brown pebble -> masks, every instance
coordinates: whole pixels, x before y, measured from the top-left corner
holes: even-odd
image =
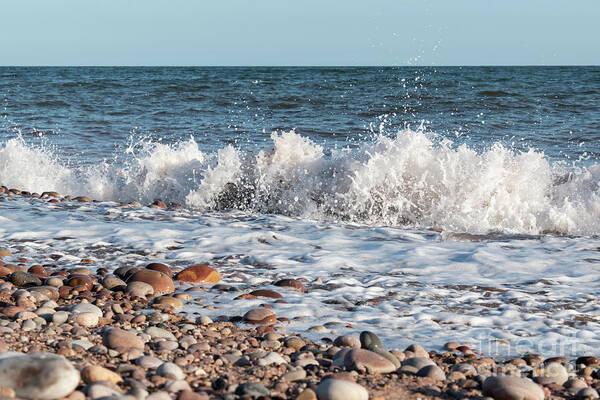
[[[273,311],[267,308],[261,307],[262,308],[253,309],[247,312],[243,317],[244,321],[251,324],[270,325],[276,323],[277,320],[276,315]]]

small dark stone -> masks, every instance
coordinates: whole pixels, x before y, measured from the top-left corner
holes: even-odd
[[[212,382],[211,387],[212,385],[213,390],[217,391],[221,391],[225,390],[228,386],[228,383],[226,379],[222,377],[220,377],[218,378]]]
[[[383,350],[383,346],[380,340],[377,335],[372,332],[368,331],[363,331],[360,335],[361,348],[376,352]]]
[[[235,394],[242,396],[248,396],[253,398],[257,398],[263,396],[270,396],[270,391],[266,387],[259,383],[250,382],[246,382],[239,385],[236,390]]]
[[[41,286],[42,283],[40,279],[33,275],[22,271],[15,271],[9,275],[9,279],[15,286],[22,287]]]

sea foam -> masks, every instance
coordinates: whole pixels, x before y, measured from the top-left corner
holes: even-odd
[[[342,221],[379,226],[426,227],[444,231],[483,234],[496,232],[526,234],[554,233],[569,235],[594,235],[600,233],[600,165],[567,167],[551,161],[540,151],[519,152],[497,143],[484,151],[477,151],[465,144],[459,145],[425,132],[406,129],[393,136],[379,135],[353,149],[336,150],[328,153],[319,145],[293,131],[272,133],[272,147],[256,153],[229,145],[213,153],[202,152],[194,138],[173,145],[144,142],[128,149],[122,161],[84,167],[65,165],[50,149],[30,146],[21,138],[10,139],[0,147],[0,184],[32,191],[56,190],[62,193],[83,194],[102,200],[149,203],[159,198],[168,203],[180,204],[195,210],[239,210],[255,213],[271,213],[324,221]]]

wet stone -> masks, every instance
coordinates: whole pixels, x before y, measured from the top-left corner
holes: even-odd
[[[41,286],[42,284],[41,280],[37,277],[31,274],[21,271],[15,271],[8,276],[9,281],[18,287],[22,287]]]
[[[360,335],[360,339],[361,347],[368,350],[373,351],[383,350],[383,346],[378,336],[372,332],[368,331],[363,331]]]
[[[243,318],[247,323],[254,324],[262,324],[266,325],[273,324],[277,321],[275,313],[271,309],[265,308],[256,308],[258,309],[253,309],[249,311],[245,314]]]
[[[343,347],[359,348],[361,347],[361,343],[359,339],[353,336],[349,335],[343,335],[345,336],[340,336],[335,339],[333,344],[334,346]]]

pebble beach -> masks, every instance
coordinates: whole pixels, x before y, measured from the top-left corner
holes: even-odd
[[[348,321],[342,326],[313,319],[308,330],[294,333],[293,325],[298,316],[285,311],[287,302],[320,289],[322,282],[291,275],[257,283],[249,276],[226,265],[180,261],[172,263],[138,254],[135,262],[119,264],[114,262],[110,252],[89,251],[89,257],[80,257],[87,249],[70,252],[45,246],[34,253],[26,238],[16,239],[0,242],[0,392],[3,398],[42,399],[130,399],[134,400],[267,399],[337,400],[454,398],[512,400],[561,399],[565,398],[594,399],[600,386],[600,361],[590,352],[570,356],[524,353],[505,358],[493,358],[471,343],[456,341],[413,343],[401,348],[385,346],[376,329],[359,330]],[[63,207],[68,210],[99,207],[91,198],[67,196],[54,192],[33,193],[3,186],[0,190],[0,203],[23,202],[40,207]],[[115,204],[111,207],[155,209],[157,219],[177,211],[179,207],[157,201],[147,206],[136,204]],[[219,298],[224,293],[231,293],[226,315],[210,299]]]

